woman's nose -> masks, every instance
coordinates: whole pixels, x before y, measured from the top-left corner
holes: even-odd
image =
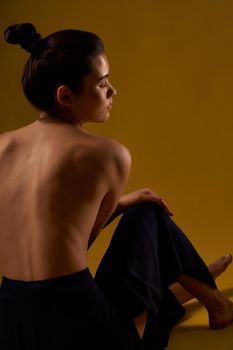
[[[116,93],[116,91],[110,82],[108,82],[109,84],[107,95],[107,97],[112,97],[116,96],[117,91]]]
[[[111,84],[109,87],[108,93],[108,97],[114,97],[117,93],[117,92]]]

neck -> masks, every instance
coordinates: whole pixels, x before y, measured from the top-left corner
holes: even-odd
[[[49,112],[42,111],[39,116],[38,120],[42,122],[50,122],[63,123],[70,124],[78,128],[81,128],[81,123],[73,118],[72,116],[69,116],[65,114],[55,113],[47,113]]]

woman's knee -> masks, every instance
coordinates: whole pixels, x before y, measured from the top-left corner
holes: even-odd
[[[163,215],[163,210],[160,206],[160,205],[154,202],[150,202],[147,201],[136,204],[135,206],[134,206],[126,210],[126,211],[124,214],[125,217],[129,219],[140,220],[146,217],[147,218],[154,218],[159,215]]]

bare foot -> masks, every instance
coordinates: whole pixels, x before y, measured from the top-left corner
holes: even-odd
[[[208,309],[209,317],[209,324],[212,329],[217,329],[224,328],[233,321],[233,302],[228,299],[225,299],[222,295],[217,289],[216,291],[216,296],[217,302],[214,303],[214,307],[209,310]]]
[[[214,279],[215,279],[221,275],[227,268],[232,261],[232,257],[231,253],[221,257],[216,260],[212,263],[208,265],[208,268],[210,272]],[[178,283],[176,283],[172,285],[171,284],[170,288],[175,295],[178,301],[182,304],[183,304],[193,298],[192,294],[191,294]]]
[[[214,279],[215,279],[225,271],[230,263],[232,262],[232,256],[231,254],[227,254],[227,255],[221,257],[209,265],[208,264],[208,268],[210,272]]]
[[[225,298],[223,294],[217,289],[213,289],[206,284],[198,280],[188,276],[184,275],[180,275],[177,279],[179,283],[201,302],[207,310],[209,315],[209,324],[211,328],[216,329],[224,328],[233,321],[233,302]]]

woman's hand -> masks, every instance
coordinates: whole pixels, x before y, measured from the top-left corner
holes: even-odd
[[[173,216],[172,212],[163,198],[162,198],[152,190],[149,188],[143,188],[145,189],[138,190],[125,195],[121,196],[118,204],[118,212],[123,213],[125,212],[125,210],[139,203],[147,201],[152,202],[158,203],[164,210],[169,216]]]
[[[129,208],[139,203],[147,201],[158,203],[164,210],[169,216],[173,216],[173,214],[168,206],[164,200],[157,194],[152,190],[148,188],[143,188],[145,189],[138,190],[121,196],[119,201],[117,207],[114,212],[105,224],[104,227],[105,227],[113,221],[117,216],[122,214]]]

